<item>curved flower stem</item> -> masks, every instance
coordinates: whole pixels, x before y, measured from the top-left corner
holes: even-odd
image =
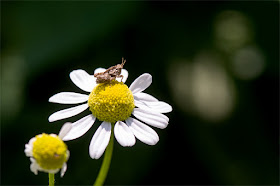
[[[113,150],[114,136],[112,131],[109,143],[106,149],[103,161],[99,172],[98,176],[95,181],[94,186],[101,186],[103,185],[105,180],[107,176],[108,171],[110,166],[112,155]]]
[[[49,173],[49,186],[54,186],[55,179],[54,178],[54,174],[53,173]]]

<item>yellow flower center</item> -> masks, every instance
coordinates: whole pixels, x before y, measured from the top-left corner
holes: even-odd
[[[115,80],[109,83],[102,83],[97,85],[90,94],[89,96],[88,103],[90,110],[94,116],[98,118],[101,121],[106,121],[111,123],[115,123],[117,121],[122,121],[127,119],[131,114],[133,110],[134,106],[134,98],[132,93],[126,85],[121,82]]]
[[[67,161],[68,157],[66,144],[57,136],[52,136],[44,133],[36,136],[36,139],[33,143],[33,156],[36,160],[37,163],[44,169],[50,170],[55,169],[62,168],[63,164]]]

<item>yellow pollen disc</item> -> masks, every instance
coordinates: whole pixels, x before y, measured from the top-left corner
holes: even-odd
[[[135,106],[134,103],[134,98],[132,93],[126,85],[121,82],[115,80],[110,83],[102,83],[97,85],[90,94],[89,96],[88,103],[90,110],[94,116],[98,118],[101,121],[106,121],[111,123],[115,123],[117,121],[122,121],[127,119],[131,114]]]
[[[55,169],[62,168],[63,164],[67,161],[67,147],[65,143],[57,136],[52,136],[44,133],[36,136],[36,140],[33,143],[33,156],[38,164],[44,169],[50,170]]]

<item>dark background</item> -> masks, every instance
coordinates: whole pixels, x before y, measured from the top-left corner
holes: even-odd
[[[126,84],[130,85],[142,73],[149,72],[153,77],[153,83],[145,92],[172,105],[174,110],[166,115],[170,118],[169,126],[163,130],[154,128],[161,138],[156,146],[149,146],[139,141],[132,148],[124,148],[115,141],[112,164],[105,184],[124,185],[134,185],[156,184],[213,185],[223,184],[232,185],[279,185],[279,1],[273,1],[195,2],[189,1],[167,2],[150,2],[146,1],[126,2],[71,2],[1,1],[1,185],[35,185],[48,183],[47,174],[41,172],[36,176],[29,170],[30,162],[24,153],[24,146],[32,137],[43,132],[50,133],[58,133],[64,122],[76,120],[89,113],[88,111],[70,119],[49,123],[47,119],[53,112],[68,107],[63,105],[48,103],[48,98],[58,92],[67,91],[84,93],[71,82],[69,74],[72,70],[83,69],[92,74],[95,68],[102,67],[107,68],[121,62],[122,57],[126,58],[125,68],[130,72]],[[67,142],[71,154],[68,164],[68,169],[63,179],[56,175],[56,185],[88,185],[93,184],[102,162],[102,157],[98,160],[93,160],[89,157],[88,148],[92,136],[101,122],[93,124],[92,129],[79,139]]]

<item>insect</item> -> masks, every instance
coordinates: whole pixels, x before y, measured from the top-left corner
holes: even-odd
[[[109,68],[104,72],[96,73],[95,72],[94,77],[96,77],[96,83],[109,83],[114,80],[118,77],[122,77],[121,82],[123,78],[123,75],[121,75],[121,71],[126,61],[123,57],[122,59],[122,63],[120,64],[118,64]]]

